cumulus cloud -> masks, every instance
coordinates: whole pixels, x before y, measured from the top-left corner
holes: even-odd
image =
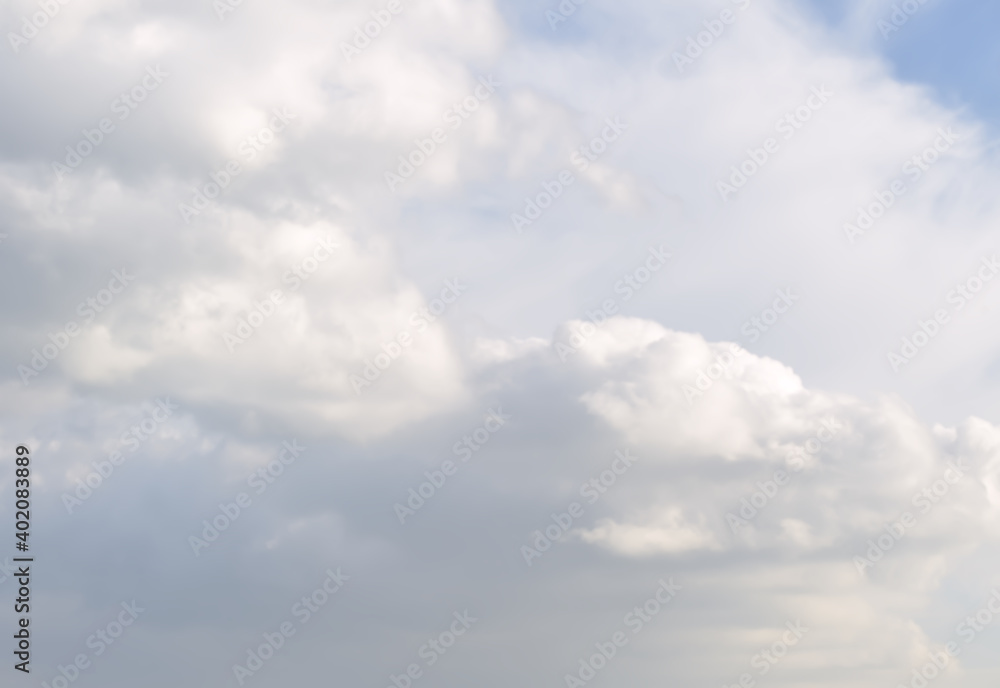
[[[26,0],[0,9],[5,31],[32,33],[0,59],[0,86],[11,96],[0,118],[0,280],[5,298],[0,436],[32,448],[38,607],[36,675],[48,684],[132,598],[149,610],[80,679],[95,685],[214,686],[236,683],[265,636],[290,620],[296,632],[244,682],[280,686],[326,680],[388,686],[416,661],[427,684],[563,685],[619,629],[629,638],[592,683],[739,683],[741,674],[777,685],[896,685],[954,640],[963,646],[938,683],[996,685],[985,639],[966,644],[957,625],[985,605],[997,582],[992,548],[1000,531],[1000,478],[995,311],[1000,290],[986,266],[995,260],[997,162],[990,124],[974,110],[949,107],[930,86],[901,79],[883,54],[875,23],[893,3],[853,3],[834,27],[803,1],[538,4],[463,0],[349,4],[110,1],[63,5],[32,32],[22,25],[43,8]],[[341,567],[349,580],[302,624],[292,610]],[[479,620],[431,663],[426,653],[464,612]],[[665,579],[682,586],[668,605],[654,597]],[[761,654],[794,637],[778,664]],[[915,31],[930,6],[906,24]]]

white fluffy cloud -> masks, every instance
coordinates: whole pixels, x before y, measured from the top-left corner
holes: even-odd
[[[337,680],[387,686],[466,607],[482,621],[420,679],[436,685],[556,685],[668,577],[683,585],[675,601],[627,645],[593,683],[737,683],[743,672],[774,685],[895,685],[950,640],[999,583],[992,548],[1000,531],[1000,429],[997,425],[995,312],[1000,288],[991,278],[960,305],[954,295],[995,254],[997,167],[986,122],[938,103],[929,89],[900,81],[867,42],[882,6],[856,4],[839,34],[788,0],[583,3],[553,31],[544,14],[561,6],[468,0],[405,1],[387,24],[382,4],[255,3],[247,0],[218,18],[213,3],[69,2],[21,49],[0,59],[0,85],[10,94],[0,151],[0,260],[7,330],[0,353],[7,366],[0,431],[8,446],[27,442],[35,453],[39,546],[53,566],[39,581],[40,679],[49,680],[124,597],[141,598],[151,611],[88,678],[106,686],[224,685],[247,652],[337,565],[353,576],[345,590],[251,679],[258,686]],[[996,685],[985,634],[952,663],[939,684]],[[565,535],[528,568],[518,550],[575,500],[584,507]],[[680,74],[671,56],[727,6],[737,19]],[[196,558],[187,542],[244,490],[254,503]],[[810,630],[765,677],[752,662],[798,619]],[[943,308],[949,319],[897,373],[886,358]],[[907,188],[861,238],[843,231],[897,179]],[[61,180],[52,170],[106,116],[116,127]],[[63,501],[124,446],[128,458],[71,514]],[[126,435],[167,397],[179,410],[131,451]],[[121,120],[114,105],[157,66],[169,75]],[[386,25],[348,60],[343,47],[380,16]],[[486,443],[475,435],[491,409],[511,417]],[[136,277],[106,304],[101,293],[114,269]],[[15,31],[35,3],[5,7],[0,20]],[[544,210],[518,234],[510,217],[533,202]],[[294,465],[274,464],[285,441],[308,447]],[[856,562],[888,535],[892,548],[860,571]],[[767,147],[768,160],[741,183],[737,170]],[[913,167],[949,126],[961,136]],[[624,474],[610,468],[616,451],[640,457]],[[549,203],[541,195],[562,172],[573,177]],[[400,174],[401,158],[415,170],[391,190],[385,173]],[[657,271],[644,268],[651,249],[671,254]],[[401,526],[393,506],[411,500],[416,513]],[[259,494],[247,478],[259,470],[274,480]],[[216,173],[235,161],[241,168],[227,183]],[[791,294],[782,313],[771,309],[776,293]],[[267,134],[277,108],[290,122]],[[741,185],[723,200],[719,181]],[[906,511],[914,522],[891,536]]]

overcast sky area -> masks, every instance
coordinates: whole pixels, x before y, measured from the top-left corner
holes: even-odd
[[[32,649],[30,675],[18,671],[7,639],[0,685],[64,688],[268,688],[321,685],[360,688],[601,688],[671,686],[718,688],[995,688],[1000,678],[1000,325],[1000,133],[999,6],[986,0],[346,0],[12,0],[0,5],[0,125],[1,438],[11,468],[0,473],[0,633],[15,630],[14,447],[31,449]]]

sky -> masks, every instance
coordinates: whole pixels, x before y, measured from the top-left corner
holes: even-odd
[[[981,0],[794,0],[304,1],[13,0],[0,7],[5,46],[0,51],[0,289],[3,313],[0,437],[11,468],[0,471],[0,519],[11,539],[0,551],[0,624],[8,638],[30,617],[29,658],[6,652],[3,686],[199,688],[328,684],[373,688],[694,686],[983,688],[997,685],[1000,510],[1000,243],[996,7]],[[30,465],[28,536],[16,540],[18,474],[18,446]],[[30,611],[14,611],[20,594],[16,543],[30,545]]]

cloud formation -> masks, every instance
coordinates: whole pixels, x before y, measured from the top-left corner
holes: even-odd
[[[330,682],[372,686],[604,684],[908,685],[945,653],[935,685],[995,686],[986,610],[999,583],[992,548],[1000,532],[1000,446],[994,285],[997,161],[989,119],[943,102],[929,86],[902,80],[881,52],[877,23],[893,3],[852,3],[836,26],[792,0],[508,4],[481,0],[344,4],[116,1],[76,3],[22,1],[0,10],[8,51],[0,61],[0,85],[10,97],[0,120],[0,282],[5,296],[0,436],[32,448],[38,612],[34,680],[87,686],[265,686]],[[113,624],[123,608],[144,610],[101,652],[88,641]],[[12,590],[11,564],[0,551],[0,589]],[[929,5],[899,29],[918,31]],[[1,473],[0,490],[12,495],[14,475]]]

